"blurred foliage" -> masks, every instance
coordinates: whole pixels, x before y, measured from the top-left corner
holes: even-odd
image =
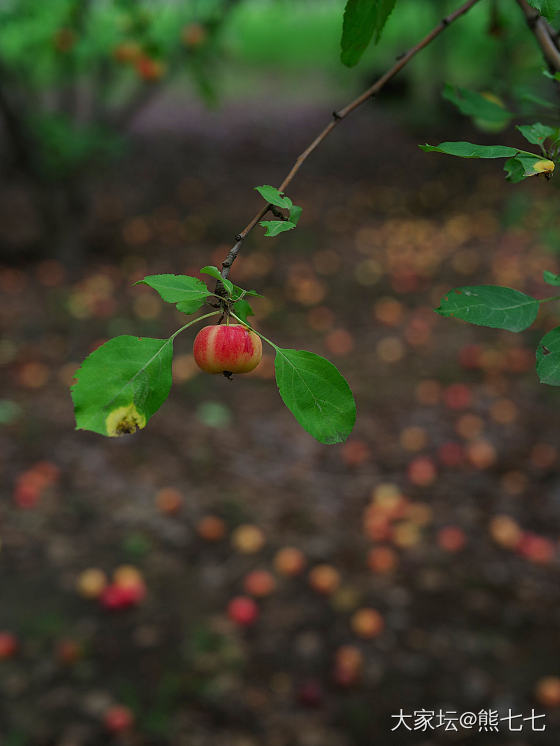
[[[0,92],[0,103],[11,137],[19,141],[16,150],[26,153],[26,166],[43,176],[64,177],[101,155],[113,156],[121,152],[122,142],[115,136],[150,99],[152,93],[179,73],[189,73],[202,96],[209,100],[216,98],[212,77],[219,48],[218,33],[229,12],[237,3],[224,0],[202,3],[134,2],[127,0],[93,2],[86,0],[53,0],[46,4],[31,0],[10,0],[0,5],[0,68],[3,80]]]

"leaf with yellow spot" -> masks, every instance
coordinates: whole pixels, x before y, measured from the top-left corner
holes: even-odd
[[[547,159],[543,159],[538,161],[533,164],[533,169],[538,173],[550,173],[554,170],[555,166],[554,161]]]
[[[138,429],[142,429],[167,398],[172,383],[172,341],[168,339],[154,339],[123,335],[110,340],[89,355],[75,374],[77,380],[71,391],[74,404],[77,429],[83,429],[114,437],[134,432]]]

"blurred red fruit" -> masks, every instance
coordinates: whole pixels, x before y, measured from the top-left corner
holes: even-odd
[[[306,558],[302,551],[294,547],[284,547],[278,551],[274,559],[274,565],[275,569],[279,574],[287,576],[294,576],[300,574],[303,570],[306,564]]]
[[[82,648],[76,641],[69,639],[63,639],[57,644],[56,653],[57,660],[66,665],[72,665],[80,659],[82,655]]]
[[[438,458],[442,465],[451,468],[457,467],[463,465],[465,458],[465,450],[461,444],[453,441],[448,441],[441,445],[438,450]]]
[[[327,564],[322,564],[314,567],[309,574],[309,582],[313,590],[323,595],[330,595],[340,586],[340,574],[335,568]]]
[[[0,631],[0,660],[6,659],[12,657],[16,652],[19,646],[18,641],[15,635],[6,631]]]
[[[440,547],[446,551],[453,552],[459,551],[466,545],[466,537],[464,532],[460,527],[454,526],[448,526],[441,529],[438,533],[437,540]]]
[[[320,682],[312,679],[302,683],[298,691],[297,697],[300,704],[311,708],[320,706],[322,702],[324,694]]]
[[[383,574],[384,573],[389,573],[396,568],[398,561],[398,556],[396,552],[389,547],[375,547],[369,552],[367,560],[368,566],[372,572]]]
[[[276,581],[271,573],[265,570],[255,570],[247,574],[244,580],[244,588],[245,592],[253,596],[260,597],[264,597],[270,595],[274,590],[276,585]]]
[[[226,530],[226,524],[220,517],[209,515],[202,518],[197,525],[197,534],[203,539],[207,541],[219,541],[225,536]]]
[[[355,612],[351,620],[351,625],[353,630],[356,635],[365,639],[371,639],[377,637],[384,630],[384,621],[382,616],[377,610],[369,608],[362,608]]]
[[[130,608],[138,604],[144,597],[145,593],[145,589],[138,586],[123,586],[113,583],[105,588],[99,597],[101,605],[108,610],[118,610]]]
[[[334,680],[339,686],[348,687],[357,683],[361,675],[363,664],[363,657],[361,652],[357,647],[350,645],[343,645],[336,652],[333,676]]]
[[[436,469],[434,464],[430,458],[426,457],[418,457],[409,464],[407,472],[408,478],[412,484],[419,486],[430,486],[436,479]]]
[[[193,22],[183,27],[181,34],[182,41],[187,47],[196,48],[204,44],[207,38],[207,31],[205,27],[199,23]]]
[[[353,467],[359,466],[368,461],[371,457],[370,449],[366,442],[361,440],[348,440],[344,445],[341,453],[343,462],[348,466]]]
[[[467,369],[475,369],[480,367],[481,357],[481,353],[482,351],[480,345],[474,344],[463,346],[459,353],[459,362],[461,366]]]
[[[552,562],[556,555],[556,551],[554,543],[548,539],[531,532],[524,532],[521,537],[516,549],[525,558],[537,564],[548,564]]]
[[[146,82],[154,82],[161,79],[165,73],[165,67],[163,63],[146,55],[142,54],[135,61],[136,70],[139,76]]]
[[[130,729],[134,722],[134,716],[132,711],[128,707],[121,705],[114,705],[106,711],[103,718],[106,729],[112,733],[120,733]]]
[[[140,45],[135,42],[130,41],[126,42],[123,42],[116,47],[113,51],[113,55],[116,61],[123,63],[132,63],[139,59],[142,53]]]
[[[545,707],[560,707],[560,677],[556,676],[547,676],[540,679],[537,683],[535,690],[535,697],[539,703]]]
[[[167,487],[159,490],[156,494],[155,501],[157,509],[164,514],[176,514],[181,508],[183,500],[182,494],[176,489],[171,487]]]
[[[459,383],[455,383],[447,387],[444,391],[444,401],[447,407],[454,410],[465,409],[470,406],[472,399],[472,393],[467,385]]]
[[[237,596],[229,602],[227,610],[228,615],[231,620],[240,626],[250,626],[257,620],[259,612],[258,607],[254,600],[252,598],[245,596]]]

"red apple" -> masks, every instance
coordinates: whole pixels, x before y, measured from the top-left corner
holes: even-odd
[[[214,325],[204,327],[196,336],[193,347],[194,357],[197,364],[203,371],[213,374],[224,373],[247,373],[257,367],[262,357],[262,344],[259,336],[241,324],[232,325]]]

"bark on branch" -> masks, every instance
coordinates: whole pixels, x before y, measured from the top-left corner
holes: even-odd
[[[557,46],[555,41],[556,35],[554,31],[543,17],[533,8],[529,4],[526,0],[517,0],[518,4],[525,16],[527,24],[533,33],[541,49],[543,55],[552,72],[560,72],[560,51]]]

